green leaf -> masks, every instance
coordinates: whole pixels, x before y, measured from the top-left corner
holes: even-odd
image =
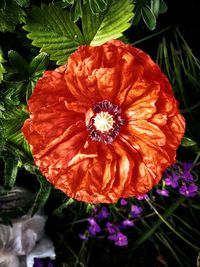
[[[28,7],[30,4],[30,0],[15,0],[15,1],[19,6],[24,7]]]
[[[3,57],[3,53],[0,47],[0,84],[2,82],[3,78],[3,74],[7,72],[6,71],[2,63],[6,62],[5,61]]]
[[[80,17],[82,17],[82,12],[81,1],[77,0],[76,0],[75,4],[71,7],[70,12],[72,21],[77,22]]]
[[[141,11],[142,17],[145,23],[150,30],[154,30],[156,26],[156,18],[155,16],[148,5],[144,5],[143,7],[142,5],[142,9]]]
[[[29,65],[29,75],[33,77],[42,76],[43,73],[46,69],[48,65],[49,61],[49,55],[47,53],[43,52],[44,53],[41,53],[34,58],[33,59]]]
[[[11,153],[13,154],[8,153],[4,153],[4,154],[3,158],[5,163],[4,176],[4,188],[6,189],[10,189],[14,186],[16,179],[18,171],[18,167],[19,159],[17,155],[18,154]]]
[[[164,0],[160,0],[160,6],[159,13],[166,13],[168,9],[167,5]]]
[[[116,0],[112,0],[104,13],[94,15],[91,10],[88,1],[82,6],[82,26],[84,37],[76,24],[70,19],[70,15],[67,11],[52,5],[47,6],[43,4],[39,7],[33,7],[31,11],[27,11],[27,20],[26,25],[22,27],[30,33],[26,36],[32,40],[33,40],[32,45],[42,48],[39,50],[45,52],[50,55],[51,60],[57,60],[57,64],[64,64],[70,54],[76,50],[80,45],[84,44],[99,45],[104,43],[109,40],[120,38],[125,30],[129,28],[131,19],[133,16],[133,7],[132,0],[124,0],[123,2]]]
[[[132,25],[137,25],[138,24],[140,20],[142,15],[141,12],[141,8],[138,4],[138,7],[137,5],[135,11],[134,9],[135,15],[132,22],[134,24]]]
[[[15,28],[16,25],[25,22],[25,14],[24,10],[20,7],[14,2],[10,0],[6,1],[6,4],[4,8],[0,9],[0,31],[3,32],[14,32]]]
[[[133,16],[133,11],[132,13],[133,7],[132,0],[123,0],[125,1],[112,0],[104,13],[100,14],[93,14],[90,9],[87,2],[83,7],[82,25],[83,31],[84,36],[87,44],[94,45],[94,46],[103,44],[107,41],[114,39],[120,38],[123,34],[124,31],[128,29],[130,25],[130,21]]]
[[[151,0],[151,10],[157,19],[157,17],[160,11],[160,0]]]
[[[40,52],[45,52],[49,54],[52,60],[57,60],[57,64],[62,64],[66,63],[68,56],[77,49],[79,45],[84,43],[83,37],[77,25],[71,21],[69,14],[66,10],[64,10],[52,5],[47,6],[42,3],[41,8],[34,6],[31,11],[27,11],[27,20],[26,25],[22,27],[27,31],[30,32],[27,36],[32,40],[33,40],[32,44],[37,47],[41,47]]]
[[[183,137],[181,141],[181,145],[185,147],[188,147],[196,145],[197,143],[191,139],[187,137]]]
[[[50,183],[46,180],[38,170],[35,170],[34,172],[37,177],[38,181],[40,185],[40,188],[37,194],[33,205],[32,208],[31,212],[32,216],[40,209],[44,206],[49,197],[51,192],[51,188],[52,188]]]
[[[26,60],[19,54],[15,51],[11,50],[8,53],[8,58],[12,68],[14,70],[18,73],[20,73],[24,74],[28,73],[28,64]]]
[[[103,12],[107,9],[108,4],[108,0],[89,0],[89,2],[90,8],[93,14],[97,14]]]
[[[0,127],[1,132],[4,139],[5,141],[6,139],[6,144],[5,144],[11,151],[14,150],[18,151],[18,154],[24,158],[30,159],[32,158],[31,153],[30,147],[23,135],[21,131],[21,127],[22,127],[25,120],[28,116],[28,114],[25,110],[25,106],[14,106],[11,101],[10,106],[5,108],[5,111],[2,112]]]

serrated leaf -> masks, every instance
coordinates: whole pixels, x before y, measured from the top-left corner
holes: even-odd
[[[15,0],[15,1],[19,6],[24,7],[28,7],[30,4],[30,0]]]
[[[33,205],[32,208],[31,212],[32,216],[40,209],[44,206],[49,197],[51,192],[51,188],[52,188],[50,183],[46,180],[38,170],[37,171],[36,169],[35,174],[40,185],[40,188],[37,194]]]
[[[154,30],[156,26],[156,18],[155,16],[148,5],[144,5],[146,6],[142,6],[142,10],[141,11],[142,17],[145,23],[150,30]]]
[[[124,31],[128,29],[130,25],[130,21],[133,16],[133,11],[132,13],[133,7],[132,0],[123,0],[125,1],[112,0],[106,10],[103,14],[93,14],[90,9],[87,2],[83,7],[82,26],[83,31],[85,39],[87,44],[94,45],[94,46],[103,44],[107,41],[118,38],[122,36]]]
[[[47,6],[42,3],[41,8],[34,6],[31,11],[27,11],[27,24],[23,27],[26,31],[30,32],[27,36],[33,41],[32,43],[33,45],[41,48],[40,51],[45,52],[49,54],[52,60],[57,60],[57,64],[64,64],[71,53],[76,50],[79,45],[84,43],[84,40],[80,30],[79,29],[76,24],[71,21],[69,14],[66,10],[64,10],[52,5]]]
[[[27,74],[28,72],[28,64],[27,62],[20,54],[13,50],[10,50],[8,53],[8,58],[13,70],[14,70],[18,73]]]
[[[47,53],[43,52],[41,53],[34,58],[33,59],[29,65],[29,75],[32,76],[36,77],[37,76],[41,76],[46,69],[48,65],[49,59],[49,55]]]
[[[183,137],[181,141],[181,145],[185,147],[188,147],[196,145],[197,143],[193,140],[187,137]]]
[[[90,8],[93,14],[97,14],[103,12],[107,9],[108,4],[108,0],[89,0],[89,2]]]
[[[116,39],[122,36],[124,31],[130,26],[130,21],[133,16],[133,7],[132,0],[126,0],[122,2],[116,0],[112,0],[104,13],[94,15],[91,10],[87,1],[82,8],[83,13],[82,16],[82,26],[84,37],[76,24],[71,20],[68,12],[52,5],[47,6],[43,4],[40,9],[39,7],[33,7],[33,9],[27,13],[27,23],[23,28],[30,33],[26,36],[32,40],[33,40],[32,45],[42,48],[39,50],[50,54],[50,58],[53,60],[57,60],[57,64],[64,64],[70,54],[76,50],[79,46],[83,44],[100,45],[111,39]]]
[[[1,9],[0,10],[0,31],[3,32],[14,32],[15,28],[16,25],[25,22],[25,14],[24,10],[15,3],[16,2],[11,1],[7,1],[5,7]]]
[[[4,153],[3,159],[5,163],[4,176],[4,188],[7,189],[11,189],[14,185],[16,180],[18,169],[18,165],[19,159],[17,155],[13,153],[12,154],[8,153]]]

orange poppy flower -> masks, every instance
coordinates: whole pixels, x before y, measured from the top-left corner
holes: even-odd
[[[114,40],[100,46],[82,46],[69,57],[67,65],[62,66],[53,71],[46,71],[43,76],[38,82],[28,103],[30,117],[25,121],[22,131],[32,148],[35,163],[48,181],[71,197],[90,203],[109,203],[116,202],[121,197],[125,198],[144,194],[160,181],[164,170],[170,165],[175,162],[176,150],[184,133],[185,127],[185,122],[179,111],[177,102],[173,95],[171,85],[166,77],[148,55],[142,51],[120,41]]]

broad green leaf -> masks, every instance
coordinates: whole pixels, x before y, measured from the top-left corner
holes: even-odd
[[[142,6],[142,10],[141,11],[142,17],[145,23],[150,30],[154,30],[156,26],[156,18],[155,16],[148,5],[144,5],[146,6]]]
[[[28,7],[30,4],[30,0],[15,0],[15,1],[19,6],[24,7]]]
[[[38,170],[37,171],[36,169],[35,174],[37,177],[38,181],[40,185],[40,188],[37,194],[34,202],[32,207],[31,214],[33,215],[40,209],[44,206],[49,197],[51,192],[51,188],[52,188],[50,183],[46,180]]]
[[[11,50],[8,53],[8,58],[10,63],[13,70],[12,69],[12,73],[14,69],[17,73],[21,73],[26,74],[28,73],[28,64],[26,60],[19,54],[15,51]]]
[[[42,3],[41,8],[34,6],[31,11],[27,11],[27,20],[26,24],[23,28],[30,33],[26,36],[34,41],[32,43],[33,45],[41,48],[40,51],[45,52],[49,54],[52,60],[57,60],[57,64],[64,64],[70,54],[76,50],[79,45],[84,43],[83,37],[77,25],[71,21],[69,14],[66,10],[64,10],[52,5],[47,6]]]
[[[17,154],[11,153],[13,154],[8,153],[4,153],[4,154],[3,158],[5,163],[4,176],[4,188],[7,189],[11,189],[14,185],[16,180],[18,169],[19,158],[18,158]]]
[[[191,139],[187,137],[183,137],[181,141],[181,145],[185,147],[188,147],[196,145],[197,143]]]
[[[103,12],[107,9],[108,4],[108,0],[89,0],[89,2],[90,8],[93,13],[93,14],[97,14]]]
[[[0,31],[3,32],[14,32],[15,28],[16,25],[25,22],[25,14],[24,10],[20,7],[14,2],[10,0],[6,1],[6,4],[4,8],[0,9]]]
[[[29,65],[29,75],[31,76],[38,77],[36,76],[41,76],[46,69],[48,65],[49,60],[49,56],[48,54],[43,52],[44,53],[41,53],[34,58],[33,59]]]
[[[5,61],[3,57],[3,53],[0,47],[0,84],[2,82],[3,78],[3,74],[7,72],[6,71],[2,63],[6,62]]]
[[[27,11],[27,20],[26,24],[23,28],[30,33],[26,36],[32,40],[33,40],[32,45],[42,48],[39,50],[49,54],[52,60],[57,60],[57,64],[64,64],[70,54],[76,50],[80,45],[84,44],[99,45],[104,43],[109,40],[120,38],[125,30],[130,26],[130,21],[133,16],[133,7],[132,0],[126,0],[122,2],[115,0],[111,0],[106,10],[106,11],[100,14],[93,14],[89,6],[88,0],[82,7],[82,28],[84,37],[76,24],[70,19],[70,15],[67,11],[52,5],[49,6],[42,4],[41,8],[37,7],[33,7],[32,11]]]
[[[103,44],[107,41],[114,39],[120,38],[123,34],[122,33],[129,28],[130,24],[130,20],[132,19],[133,15],[132,11],[134,7],[131,0],[117,1],[119,0],[112,0],[104,13],[100,14],[93,14],[90,9],[87,2],[83,7],[82,26],[84,36],[87,44],[94,45],[94,46]]]

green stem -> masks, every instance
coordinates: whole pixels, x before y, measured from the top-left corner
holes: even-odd
[[[163,217],[152,204],[150,200],[147,198],[145,198],[145,199],[149,205],[154,211],[163,223],[173,232],[185,242],[196,250],[199,251],[200,248],[194,245],[186,239],[178,232],[171,226],[171,224],[166,221]]]

